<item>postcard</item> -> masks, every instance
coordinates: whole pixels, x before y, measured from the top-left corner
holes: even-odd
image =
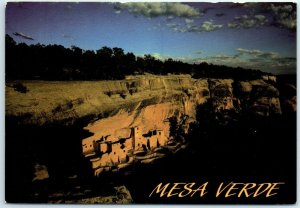
[[[296,40],[296,3],[290,2],[208,3],[198,2],[8,2],[6,6],[5,56],[5,199],[7,203],[118,204],[296,204],[296,199]]]

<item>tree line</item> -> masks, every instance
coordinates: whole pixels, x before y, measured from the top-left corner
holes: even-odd
[[[265,73],[258,70],[244,69],[239,67],[235,68],[226,66],[209,64],[205,62],[198,64],[190,64],[169,58],[163,61],[155,58],[149,54],[142,57],[136,56],[132,52],[125,53],[123,49],[118,47],[110,48],[105,46],[96,51],[92,50],[84,50],[76,46],[71,46],[70,49],[58,44],[50,45],[35,44],[29,45],[22,43],[16,43],[12,37],[7,34],[5,38],[6,68],[6,80],[30,80],[34,79],[45,80],[113,80],[124,79],[126,75],[144,74],[145,72],[158,75],[177,74],[190,74],[195,78],[232,78],[241,80],[258,78]]]

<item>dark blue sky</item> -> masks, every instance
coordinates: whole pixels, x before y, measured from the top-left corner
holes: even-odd
[[[116,3],[66,3],[42,2],[28,3],[8,3],[6,11],[6,33],[13,37],[17,42],[24,42],[28,44],[60,44],[66,47],[74,45],[86,50],[96,50],[104,46],[123,48],[127,52],[132,52],[138,55],[151,54],[157,58],[162,59],[171,58],[190,63],[197,63],[205,61],[209,63],[246,67],[274,73],[296,73],[296,5],[292,3],[252,3],[244,4],[222,3],[144,3],[128,3],[124,4]],[[18,37],[12,33],[19,33]]]

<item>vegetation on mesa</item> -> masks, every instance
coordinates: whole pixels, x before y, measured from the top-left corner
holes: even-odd
[[[83,50],[79,47],[73,46],[70,48],[66,48],[61,45],[40,45],[42,44],[29,45],[22,43],[17,44],[10,35],[6,35],[6,80],[33,80],[37,79],[46,80],[111,80],[124,79],[126,75],[150,73],[160,75],[165,75],[169,73],[178,74],[190,74],[195,78],[203,77],[204,78],[231,78],[241,80],[249,80],[259,78],[266,73],[260,71],[240,68],[234,68],[226,66],[221,66],[209,64],[204,62],[199,64],[190,64],[169,58],[163,61],[157,59],[150,55],[144,55],[144,57],[139,57],[130,52],[125,53],[123,49],[118,47],[110,48],[105,46],[100,49],[95,51],[91,50]]]

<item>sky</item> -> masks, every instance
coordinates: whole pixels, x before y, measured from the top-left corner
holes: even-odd
[[[63,3],[49,2],[9,2],[6,7],[6,34],[10,35],[17,43],[24,42],[28,44],[59,44],[68,48],[74,45],[86,50],[97,50],[105,46],[123,48],[125,52],[132,52],[139,57],[149,53],[157,59],[164,60],[170,58],[189,63],[198,63],[205,62],[214,64],[255,69],[278,74],[296,73],[296,5],[292,3],[239,3],[163,2],[148,3],[144,2],[119,3],[83,2],[76,3],[68,2]]]

